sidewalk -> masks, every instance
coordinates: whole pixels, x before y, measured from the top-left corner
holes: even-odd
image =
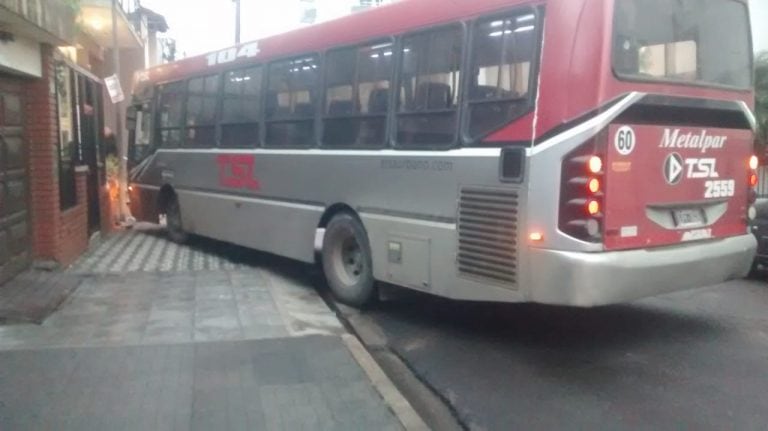
[[[164,252],[174,248],[163,239],[138,232],[122,234],[108,240],[72,269],[85,278],[79,288],[41,325],[0,325],[0,429],[144,430],[179,429],[362,430],[399,429],[403,427],[341,338],[347,334],[333,313],[309,286],[305,274],[290,274],[303,266],[281,264],[282,260],[248,253],[246,261],[232,262],[219,255],[218,270],[206,269],[208,258],[198,268],[189,257],[199,253],[206,257],[206,247],[196,250],[179,249],[170,268],[143,258],[148,253],[162,264]],[[115,273],[114,264],[130,266],[134,258],[143,261],[130,272]]]

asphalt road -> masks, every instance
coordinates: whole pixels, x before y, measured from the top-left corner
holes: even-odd
[[[396,354],[424,381],[448,401],[465,427],[482,430],[537,429],[667,429],[768,430],[768,283],[755,281],[742,281],[650,299],[630,304],[588,310],[526,305],[459,303],[418,295],[385,302],[361,316]]]

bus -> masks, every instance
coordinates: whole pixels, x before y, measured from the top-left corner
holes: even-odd
[[[747,225],[755,215],[754,78],[748,2],[743,0],[406,0],[331,21],[141,71],[136,74],[130,133],[130,203],[135,216],[142,221],[164,219],[170,238],[182,242],[189,235],[204,236],[321,266],[333,294],[340,302],[360,307],[376,299],[379,285],[395,285],[457,300],[536,303],[585,307],[601,306],[740,278],[748,274],[757,244]]]

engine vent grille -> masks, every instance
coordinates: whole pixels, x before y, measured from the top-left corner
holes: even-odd
[[[457,261],[459,273],[464,276],[500,283],[506,287],[516,287],[517,279],[517,252],[518,193],[514,191],[482,188],[463,188],[460,193],[458,217],[458,250]]]

